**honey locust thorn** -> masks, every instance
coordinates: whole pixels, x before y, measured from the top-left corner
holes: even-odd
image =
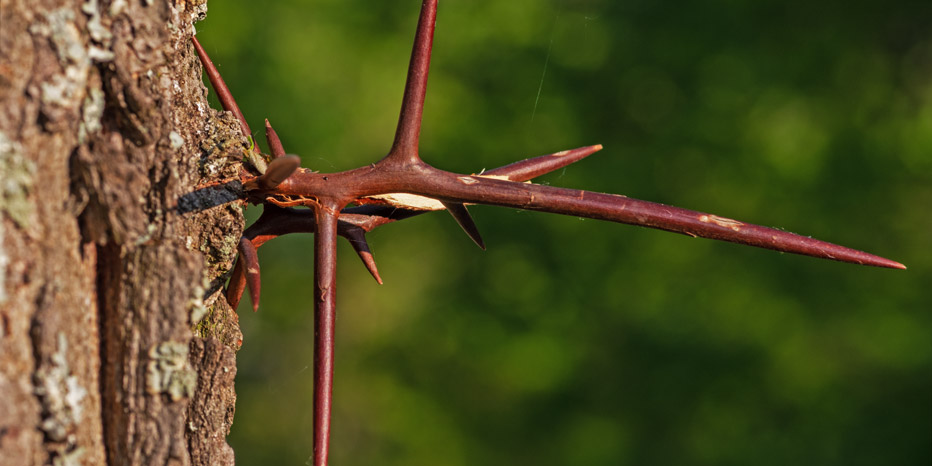
[[[602,146],[590,146],[530,159],[478,174],[457,174],[434,168],[419,158],[418,147],[436,17],[437,0],[423,0],[421,8],[395,136],[388,154],[374,164],[339,173],[318,173],[298,166],[296,157],[286,156],[278,136],[266,120],[266,131],[273,158],[264,175],[244,174],[243,185],[249,202],[265,205],[265,212],[245,231],[240,246],[240,259],[228,286],[228,298],[235,306],[247,285],[253,294],[255,308],[258,304],[259,284],[257,248],[267,240],[289,233],[314,233],[314,306],[315,312],[314,365],[314,466],[326,466],[328,456],[332,398],[337,236],[347,237],[374,277],[381,282],[364,235],[376,227],[434,210],[448,210],[473,240],[484,249],[477,227],[466,209],[466,204],[485,204],[612,221],[781,251],[864,265],[901,269],[906,267],[897,262],[860,251],[771,228],[759,226],[709,214],[616,195],[525,183],[536,176],[565,166],[600,150]],[[225,110],[235,113],[247,137],[250,129],[221,77],[195,38],[193,43]]]

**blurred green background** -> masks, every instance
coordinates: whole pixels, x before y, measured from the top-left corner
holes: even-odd
[[[637,197],[786,229],[887,256],[911,267],[904,272],[847,265],[609,223],[489,207],[471,209],[490,249],[480,252],[445,213],[427,215],[378,229],[369,238],[386,285],[375,284],[344,241],[340,248],[336,374],[331,463],[335,465],[747,465],[928,465],[932,459],[932,57],[932,2],[833,1],[442,0],[421,143],[422,158],[440,168],[468,173],[559,150],[602,142],[606,150],[539,182]],[[305,168],[339,172],[382,158],[393,137],[419,5],[417,1],[340,0],[212,1],[199,35],[255,129],[269,117],[290,152],[301,154]],[[312,237],[281,238],[262,247],[263,301],[259,314],[240,308],[245,341],[239,356],[237,416],[230,439],[240,464],[302,464],[312,452]]]

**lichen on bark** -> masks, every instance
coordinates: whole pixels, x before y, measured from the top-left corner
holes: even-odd
[[[0,257],[0,405],[0,465],[59,464],[233,464],[233,452],[225,442],[234,409],[235,352],[241,340],[234,312],[217,293],[217,284],[231,266],[244,221],[238,204],[182,213],[176,207],[181,195],[236,174],[247,142],[232,119],[208,108],[199,64],[189,44],[194,22],[205,17],[206,1],[114,2],[53,0],[46,2],[5,1],[0,9]]]

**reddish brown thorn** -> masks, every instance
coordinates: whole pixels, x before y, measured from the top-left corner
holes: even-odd
[[[269,120],[265,119],[266,137],[271,155],[274,158],[282,157],[286,155],[284,148],[277,134],[270,124]]]
[[[441,201],[443,205],[464,231],[481,249],[485,250],[486,247],[475,223],[464,204],[458,203],[445,202]]]
[[[227,286],[226,295],[227,302],[228,302],[232,309],[236,310],[238,306],[246,287],[246,279],[243,267],[243,256],[238,256],[229,282]]]
[[[536,157],[517,162],[490,170],[482,172],[481,176],[490,176],[504,177],[511,181],[527,181],[533,178],[556,170],[578,161],[602,149],[602,145],[593,145]],[[407,209],[392,205],[365,204],[358,206],[344,209],[341,218],[341,222],[346,221],[362,227],[367,231],[371,231],[374,227],[426,213],[426,211]]]
[[[500,180],[478,176],[464,176],[433,169],[431,185],[412,191],[418,195],[444,199],[449,202],[488,204],[611,221],[642,226],[780,251],[858,264],[892,268],[905,268],[902,264],[867,253],[775,229],[745,223],[713,215],[617,195]]]
[[[365,237],[365,230],[359,227],[350,227],[348,228],[340,228],[340,234],[346,238],[354,249],[373,278],[381,285],[383,282],[379,274],[375,261]]]
[[[251,130],[229,89],[226,85],[219,72],[199,42],[196,37],[192,36],[192,41],[195,47],[197,54],[220,101],[224,109],[233,113],[240,123],[244,134],[247,138],[251,137]]]
[[[393,145],[385,160],[396,160],[409,163],[419,160],[418,155],[418,140],[421,127],[424,102],[428,77],[437,6],[437,0],[424,0],[420,14],[415,40],[409,65],[407,78],[399,120]]]
[[[314,441],[313,466],[326,466],[328,455],[332,398],[335,324],[336,249],[339,206],[324,204],[315,209],[317,227],[318,231],[315,237],[315,296],[314,381]]]
[[[243,269],[245,273],[246,282],[251,296],[254,312],[258,310],[260,298],[261,287],[259,263],[256,248],[252,241],[245,237],[242,237],[239,243],[238,250],[243,261]]]
[[[505,176],[512,181],[527,181],[542,175],[562,168],[578,161],[602,149],[602,145],[592,145],[527,159],[480,173],[484,176]]]

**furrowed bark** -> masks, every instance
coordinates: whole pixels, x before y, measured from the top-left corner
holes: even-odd
[[[223,207],[183,216],[176,213],[178,196],[204,184],[235,176],[245,141],[234,118],[220,118],[208,109],[196,56],[189,40],[193,22],[204,15],[204,2],[11,2],[0,4],[0,169],[6,184],[0,202],[0,392],[0,465],[91,464],[232,464],[233,454],[224,440],[232,422],[234,357],[241,340],[233,313],[216,294],[206,295],[211,283],[231,266],[243,220],[238,208]]]

